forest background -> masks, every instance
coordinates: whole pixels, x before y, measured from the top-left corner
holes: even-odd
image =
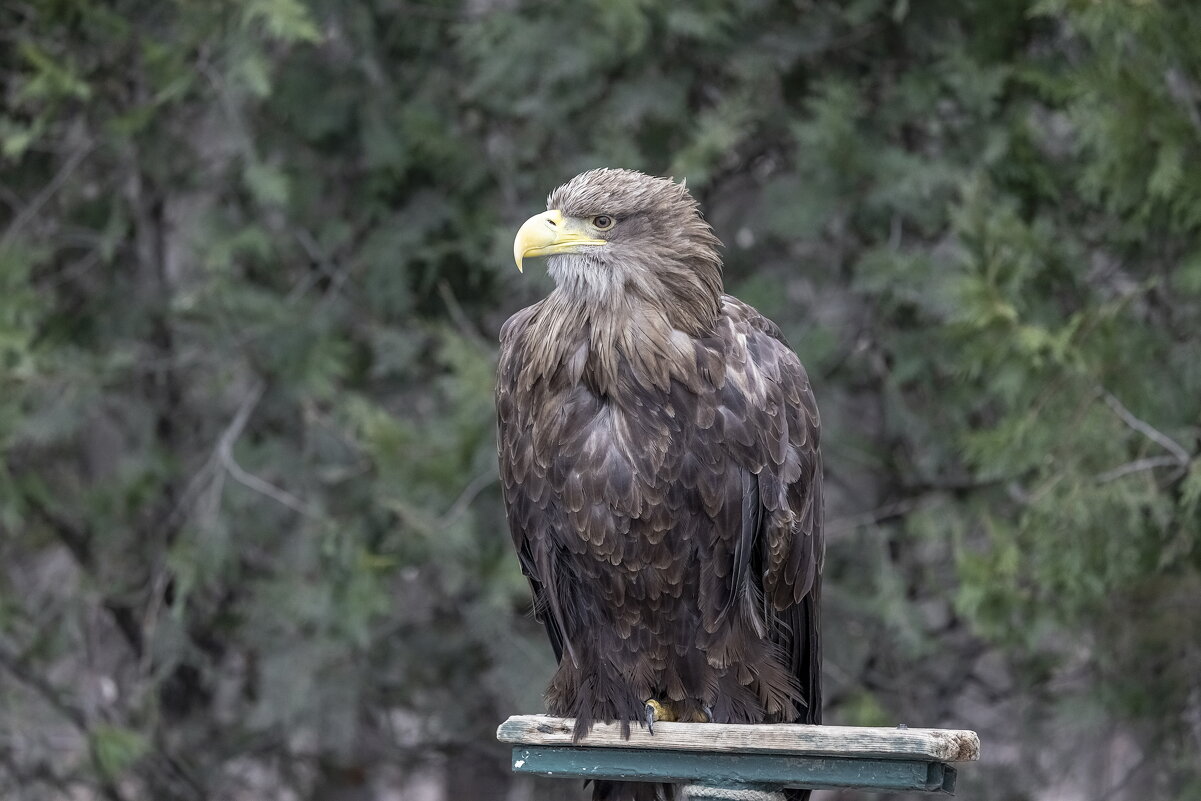
[[[518,276],[508,252],[514,231],[553,187],[588,167],[624,166],[687,179],[725,245],[727,288],[777,321],[809,367],[823,412],[829,541],[825,569],[827,722],[976,728],[984,741],[983,762],[962,771],[960,796],[979,801],[1197,799],[1201,787],[1201,4],[1184,0],[579,1],[11,0],[0,11],[0,794],[16,801],[545,799],[577,793],[567,785],[512,778],[494,727],[509,714],[536,711],[553,662],[512,553],[497,486],[491,394],[499,325],[550,286],[538,265]]]

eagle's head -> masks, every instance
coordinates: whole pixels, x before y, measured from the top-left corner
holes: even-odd
[[[525,221],[514,240],[514,257],[520,271],[525,257],[548,256],[548,269],[560,290],[596,310],[629,308],[648,303],[661,307],[677,326],[692,331],[707,328],[720,310],[721,274],[720,244],[684,184],[626,169],[598,169],[583,173],[549,193],[548,210]]]

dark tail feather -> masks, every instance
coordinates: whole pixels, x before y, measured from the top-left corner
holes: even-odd
[[[625,782],[603,781],[598,780],[593,783],[593,801],[672,801],[676,800],[675,786],[670,784],[635,782]]]

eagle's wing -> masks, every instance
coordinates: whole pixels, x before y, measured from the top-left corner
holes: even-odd
[[[533,521],[543,510],[531,499],[541,497],[544,487],[532,485],[545,483],[544,473],[533,464],[534,450],[528,431],[521,425],[516,397],[520,364],[516,350],[522,334],[536,313],[539,303],[517,312],[502,327],[496,396],[498,435],[498,451],[502,487],[510,531],[523,573],[529,581],[532,592],[534,615],[545,627],[557,660],[561,660],[565,649],[566,639],[556,616],[549,606],[553,596],[547,585],[554,575],[553,567],[544,563],[545,547],[539,547],[529,538],[541,529]]]
[[[735,548],[735,582],[753,582],[753,587],[734,587],[734,596],[761,597],[771,639],[780,645],[807,705],[797,711],[797,722],[821,723],[821,644],[819,616],[822,559],[824,555],[822,473],[817,405],[805,371],[797,355],[789,348],[777,326],[749,306],[727,296],[724,306],[737,344],[732,352],[746,359],[733,358],[727,368],[727,380],[741,386],[746,396],[750,447],[740,449],[744,483],[741,537]]]

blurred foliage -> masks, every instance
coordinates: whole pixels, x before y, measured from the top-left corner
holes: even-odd
[[[86,791],[107,799],[360,798],[413,772],[444,769],[449,797],[506,798],[508,764],[491,733],[504,715],[534,709],[552,661],[509,546],[497,489],[491,399],[495,336],[503,318],[547,290],[546,279],[517,280],[506,255],[513,230],[554,186],[588,166],[619,165],[687,178],[727,245],[727,286],[780,322],[811,369],[823,407],[830,499],[827,623],[831,722],[971,726],[1013,755],[964,773],[975,799],[1030,798],[1074,775],[1091,791],[1186,799],[1201,791],[1201,339],[1201,5],[1165,0],[750,2],[427,2],[32,0],[0,10],[0,794],[30,800]],[[1118,777],[1103,773],[1118,739],[1133,756]]]

